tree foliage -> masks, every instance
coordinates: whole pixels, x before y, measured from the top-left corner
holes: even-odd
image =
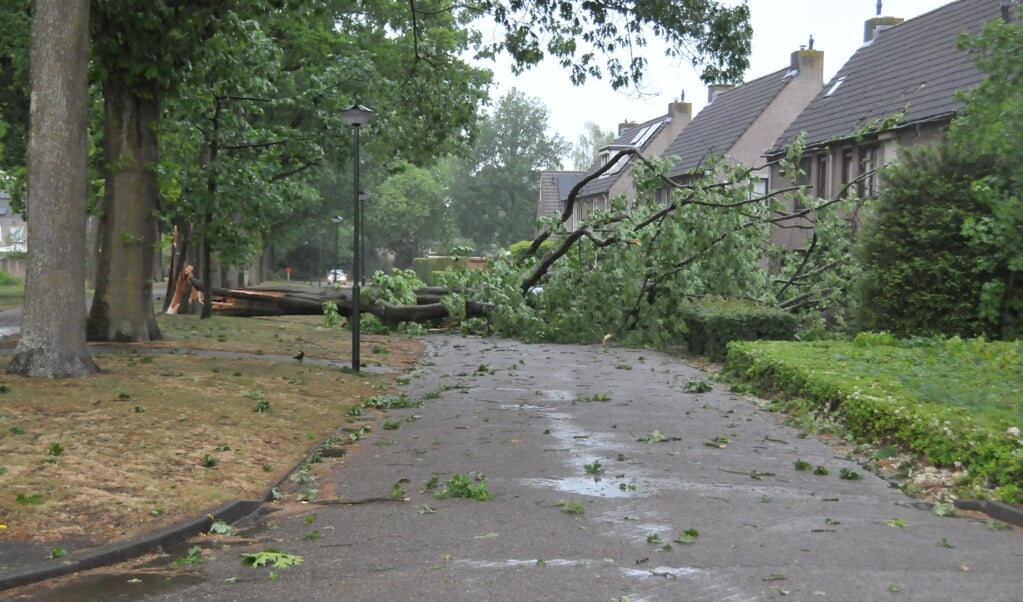
[[[663,176],[672,162],[644,158],[632,149],[619,154],[633,154],[644,166],[636,172],[637,200],[634,204],[619,196],[607,210],[595,210],[574,231],[565,230],[566,216],[571,215],[575,196],[571,193],[564,215],[545,222],[543,231],[520,258],[496,257],[491,271],[454,274],[452,284],[473,290],[475,299],[495,304],[492,318],[496,331],[533,340],[593,343],[612,336],[621,341],[640,344],[677,344],[684,339],[683,313],[689,299],[711,296],[744,298],[772,305],[819,312],[830,307],[835,296],[831,270],[847,257],[853,222],[849,203],[800,198],[807,209],[787,213],[780,193],[755,195],[749,167],[714,161],[701,175],[685,185],[673,184]],[[813,211],[817,218],[810,226],[820,242],[803,255],[770,247],[770,230],[777,222],[803,220]],[[763,262],[769,254],[785,259],[783,272],[775,279],[769,278]],[[671,188],[673,201],[666,204],[652,202],[658,189]],[[602,174],[599,169],[576,187]],[[797,151],[787,161],[799,161]],[[553,240],[547,252],[540,250]]]
[[[546,107],[537,99],[528,97],[514,88],[500,100],[492,113],[484,118],[480,126],[479,136],[468,157],[454,162],[450,187],[451,206],[455,216],[455,222],[462,235],[473,240],[477,249],[503,247],[521,239],[532,238],[535,230],[536,203],[539,183],[537,175],[539,170],[559,168],[561,157],[569,147],[559,135],[547,136],[548,116]]]
[[[979,314],[978,305],[982,288],[990,274],[978,269],[977,248],[963,232],[964,223],[989,213],[970,188],[978,174],[988,172],[994,164],[990,159],[957,151],[946,144],[934,149],[923,148],[905,152],[898,163],[888,167],[883,173],[884,191],[863,231],[859,258],[865,272],[858,288],[858,327],[864,330],[889,331],[898,336],[926,335],[969,336],[991,333]]]
[[[584,133],[579,135],[571,150],[572,169],[582,171],[588,170],[599,157],[599,152],[601,148],[613,142],[616,137],[615,132],[610,130],[603,130],[599,125],[592,122],[586,122],[584,126]]]
[[[569,70],[572,83],[581,84],[589,78],[607,78],[614,89],[640,83],[647,63],[641,51],[647,45],[650,34],[667,42],[669,55],[686,58],[699,70],[703,81],[723,83],[740,81],[748,65],[752,32],[749,9],[745,3],[728,7],[717,1],[698,0],[597,2],[574,2],[569,0],[478,0],[467,5],[469,12],[476,16],[489,16],[505,30],[503,36],[482,45],[483,56],[506,52],[514,59],[517,73],[538,63],[546,56],[553,57]],[[628,50],[629,60],[624,64],[615,52]],[[602,67],[598,60],[602,55],[605,60]]]
[[[5,190],[11,194],[16,207],[22,203],[24,191],[25,168],[29,121],[29,55],[30,33],[30,0],[18,0],[3,3],[0,7],[0,190]]]
[[[949,130],[949,143],[958,152],[990,158],[993,164],[989,170],[977,174],[971,185],[972,191],[985,210],[966,220],[962,230],[972,243],[978,271],[988,274],[981,292],[979,312],[1002,338],[1023,337],[1023,235],[1023,157],[1023,96],[1020,92],[1023,84],[1023,27],[1017,22],[993,21],[978,37],[960,39],[960,46],[972,52],[978,68],[987,75],[980,85],[960,95],[966,106],[957,116]]]
[[[387,178],[377,189],[364,208],[366,218],[367,238],[374,242],[374,246],[394,253],[394,264],[397,268],[406,269],[411,267],[413,258],[435,243],[450,240],[452,236],[453,224],[445,203],[448,197],[446,187],[437,176],[436,171],[404,164],[401,169]]]

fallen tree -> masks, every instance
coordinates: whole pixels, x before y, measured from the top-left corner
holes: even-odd
[[[332,302],[340,315],[350,318],[352,310],[352,288],[328,287],[317,289],[286,287],[268,287],[266,288],[240,289],[211,288],[212,311],[219,315],[226,315],[248,317],[286,315],[323,315],[325,303]],[[415,290],[416,301],[415,305],[403,305],[391,303],[379,298],[372,287],[362,289],[363,297],[359,312],[373,315],[386,323],[415,322],[427,322],[451,318],[448,308],[441,300],[451,291],[442,287],[423,287]],[[201,303],[202,282],[193,277],[193,268],[189,265],[183,269],[174,287],[168,314],[199,312],[196,303]],[[487,318],[494,305],[467,299],[465,303],[465,316]]]
[[[289,315],[320,315],[324,313],[324,304],[331,301],[335,304],[340,315],[350,317],[352,309],[352,290],[343,288],[336,289],[326,288],[314,291],[295,289],[228,289],[212,288],[214,309],[218,315],[248,316]],[[411,322],[424,322],[447,319],[451,316],[446,306],[440,301],[441,295],[434,289],[417,289],[417,305],[398,305],[374,298],[373,288],[363,289],[363,300],[360,304],[360,312],[374,315],[386,323]],[[492,304],[465,300],[466,315],[473,317],[486,317],[493,308]]]
[[[634,149],[626,149],[582,180],[570,191],[562,215],[544,220],[539,234],[520,256],[501,255],[490,260],[487,270],[456,271],[446,275],[446,287],[422,287],[412,272],[377,273],[371,286],[362,289],[361,311],[390,324],[445,320],[484,319],[488,331],[527,339],[584,342],[631,337],[641,344],[676,341],[685,336],[681,318],[684,304],[703,295],[745,299],[817,317],[826,309],[840,307],[852,278],[848,251],[859,208],[857,199],[820,200],[795,187],[758,194],[754,188],[753,168],[708,158],[704,167],[683,184],[664,177],[668,162],[644,157]],[[213,289],[209,301],[216,313],[244,316],[327,313],[332,303],[340,316],[351,316],[352,290],[346,288],[261,290]],[[593,208],[577,211],[579,191],[620,161],[632,160],[636,197],[612,199],[607,209]],[[771,243],[771,232],[781,228],[805,229],[807,243],[803,249],[779,248]],[[568,228],[571,216],[585,214],[573,229]],[[781,162],[798,166],[797,152]],[[660,201],[664,190],[672,191],[666,202]]]

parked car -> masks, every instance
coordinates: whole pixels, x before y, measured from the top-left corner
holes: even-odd
[[[340,268],[334,268],[329,271],[327,277],[327,282],[330,284],[338,284],[343,286],[347,284],[348,277],[344,270]]]

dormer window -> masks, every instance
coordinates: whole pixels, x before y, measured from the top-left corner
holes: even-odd
[[[838,78],[825,94],[825,97],[830,97],[840,86],[845,80],[845,76]]]

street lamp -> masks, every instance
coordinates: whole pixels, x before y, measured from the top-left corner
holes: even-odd
[[[359,137],[361,126],[369,122],[374,116],[374,111],[360,104],[356,103],[341,111],[343,119],[355,129],[354,144],[354,239],[353,244],[354,248],[352,304],[352,370],[356,372],[360,371],[360,301],[361,289],[360,285],[361,275],[361,225]]]
[[[365,226],[364,222],[365,218],[365,203],[369,200],[370,196],[368,192],[363,191],[359,193],[359,201],[362,206],[362,210],[360,212],[360,218],[361,222],[359,226],[361,230],[361,237],[359,241],[361,265],[360,264],[361,280],[362,286],[365,286],[366,273],[365,262],[365,246],[364,242],[365,236]]]
[[[335,251],[333,264],[331,269],[332,271],[339,268],[338,260],[339,226],[343,220],[342,216],[338,215],[330,218],[334,225]],[[335,277],[335,283],[336,281],[336,275]]]

